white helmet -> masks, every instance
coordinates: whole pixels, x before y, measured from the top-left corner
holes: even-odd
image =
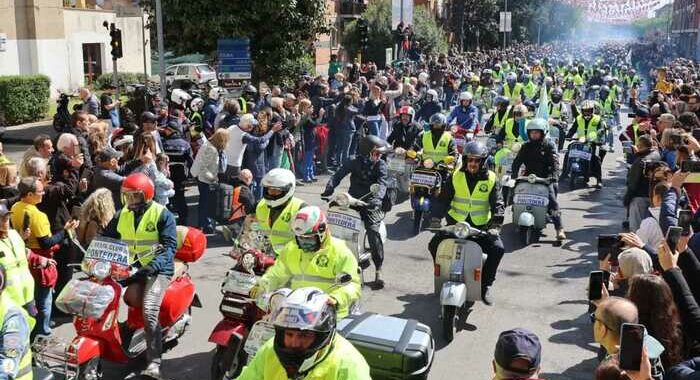
[[[471,92],[467,91],[460,93],[459,98],[460,101],[465,100],[472,100],[473,96]]]
[[[283,205],[294,195],[296,183],[296,178],[293,172],[287,169],[277,168],[268,172],[262,179],[263,193],[263,197],[268,206],[275,208]]]
[[[437,101],[438,99],[438,95],[437,91],[433,89],[429,89],[426,94],[431,96],[433,101]]]
[[[214,87],[212,88],[211,88],[208,94],[209,99],[214,99],[218,100],[221,96],[223,93],[223,92],[222,88],[218,87]]]
[[[423,72],[422,72],[418,74],[418,81],[424,83],[428,82],[429,76],[427,73]]]
[[[197,97],[192,100],[189,107],[191,111],[196,112],[197,112],[201,111],[204,105],[204,100],[201,98]]]
[[[193,98],[187,92],[181,89],[174,89],[171,94],[171,99],[170,97],[171,102],[172,102],[180,106],[182,106],[188,101]]]

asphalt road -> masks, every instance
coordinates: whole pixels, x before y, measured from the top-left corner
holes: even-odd
[[[367,287],[363,289],[362,309],[383,314],[416,319],[430,326],[436,339],[437,350],[430,375],[431,380],[462,378],[485,379],[492,376],[491,362],[496,340],[501,331],[517,327],[529,328],[539,336],[543,346],[542,379],[590,379],[597,363],[591,327],[587,314],[586,290],[588,273],[596,267],[595,239],[598,234],[619,232],[624,212],[621,201],[625,172],[621,164],[618,144],[617,153],[608,155],[604,164],[605,187],[602,191],[592,188],[570,191],[566,185],[561,186],[559,200],[562,206],[567,240],[561,247],[554,247],[555,233],[551,224],[546,229],[540,243],[523,248],[518,241],[509,209],[502,235],[506,249],[493,290],[496,304],[490,307],[478,302],[460,322],[454,341],[448,344],[442,337],[439,316],[439,301],[433,293],[433,277],[432,262],[426,247],[432,233],[423,232],[415,238],[411,236],[411,214],[408,202],[398,205],[386,218],[388,237],[384,270],[387,287],[375,292]],[[206,340],[219,319],[220,283],[232,261],[223,255],[229,248],[220,236],[210,238],[209,248],[202,260],[192,265],[190,271],[203,304],[203,309],[194,309],[192,325],[178,346],[164,356],[163,372],[168,378],[180,380],[208,378],[214,345]],[[311,204],[323,205],[319,196],[326,181],[323,177],[318,184],[298,188],[297,194]],[[19,158],[26,146],[6,145],[5,152],[13,159]],[[73,335],[72,324],[65,324],[55,329],[57,336],[66,339]],[[110,372],[112,379],[122,378],[124,371]],[[623,126],[628,121],[623,112]]]

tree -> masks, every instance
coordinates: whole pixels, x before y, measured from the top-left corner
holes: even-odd
[[[177,54],[187,54],[197,52],[212,54],[216,51],[218,38],[233,38],[248,37],[250,41],[251,56],[253,61],[253,75],[255,79],[262,79],[275,83],[288,83],[294,81],[309,62],[309,59],[317,34],[328,33],[328,24],[325,17],[325,0],[257,0],[253,3],[242,1],[170,0],[162,2],[165,45]],[[153,24],[154,6],[150,1],[144,4],[151,17],[151,24]]]
[[[447,38],[442,28],[437,23],[428,10],[423,6],[419,6],[414,9],[413,22],[414,20],[414,39],[419,42],[425,53],[447,53],[448,47],[448,43]]]

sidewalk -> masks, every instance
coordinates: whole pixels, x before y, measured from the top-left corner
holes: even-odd
[[[6,144],[32,144],[34,138],[40,134],[47,134],[53,138],[57,137],[57,134],[52,125],[52,120],[45,120],[36,122],[12,126],[6,127],[4,128],[4,132],[0,138],[0,141]]]

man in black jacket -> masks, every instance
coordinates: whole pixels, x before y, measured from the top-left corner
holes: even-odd
[[[533,174],[541,178],[550,179],[549,190],[549,197],[548,210],[552,217],[552,221],[557,232],[557,239],[562,240],[566,239],[561,220],[561,215],[557,199],[558,190],[556,186],[558,180],[559,170],[559,163],[557,149],[551,141],[545,140],[545,132],[549,127],[547,121],[543,119],[534,119],[527,126],[528,140],[522,147],[515,158],[512,165],[511,173],[518,173],[521,165],[525,165],[526,175]]]
[[[423,130],[413,121],[414,113],[414,109],[409,106],[403,106],[399,112],[399,118],[393,125],[392,131],[386,141],[395,148],[400,147],[407,150],[413,148],[416,142],[417,137]]]
[[[386,153],[388,146],[387,142],[375,136],[367,135],[360,141],[356,158],[348,161],[331,177],[322,196],[326,197],[332,195],[334,188],[338,186],[345,176],[350,175],[350,187],[348,191],[350,195],[367,203],[366,207],[358,209],[365,226],[366,234],[370,247],[373,261],[376,271],[374,286],[381,289],[384,284],[381,273],[384,256],[383,244],[380,232],[381,221],[385,218],[381,206],[386,192],[387,176],[388,169],[385,161],[381,159],[382,154]],[[380,185],[377,193],[371,194],[370,187],[374,184]]]
[[[661,159],[659,152],[654,148],[651,136],[647,135],[643,135],[638,137],[636,148],[635,158],[629,171],[627,179],[627,187],[623,202],[628,211],[629,228],[632,232],[638,230],[641,222],[644,218],[650,205],[649,195],[650,191],[649,173],[647,173],[654,164],[654,162],[658,163]]]
[[[163,150],[170,160],[169,167],[170,167],[171,179],[175,185],[174,188],[175,193],[173,198],[172,207],[177,215],[178,223],[182,225],[188,225],[188,208],[185,196],[185,182],[189,175],[189,171],[193,162],[193,156],[191,146],[183,137],[182,127],[176,121],[170,121],[163,130],[162,134],[164,135]]]

